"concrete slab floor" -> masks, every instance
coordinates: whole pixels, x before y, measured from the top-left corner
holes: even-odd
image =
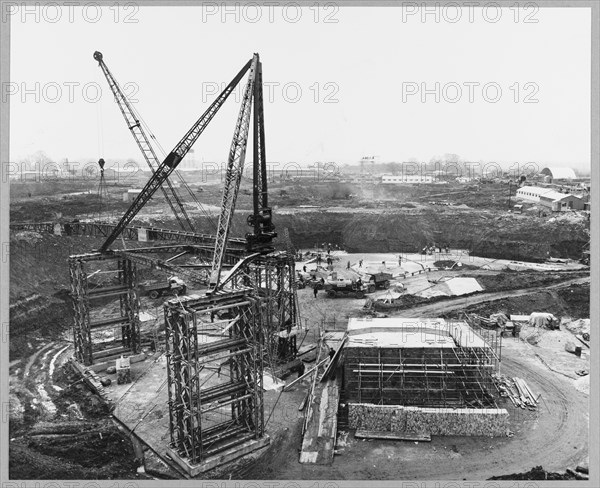
[[[167,455],[170,442],[166,358],[164,354],[156,353],[143,361],[131,365],[132,383],[123,385],[116,385],[116,375],[104,375],[110,377],[115,376],[113,383],[106,389],[110,398],[115,402],[114,417],[127,429],[134,434],[163,460],[172,465]],[[282,393],[281,389],[264,391],[264,403],[266,430],[267,435],[274,435],[286,430],[303,415],[297,409],[304,396],[303,385],[299,384],[291,391]],[[213,370],[207,368],[201,377],[207,387],[218,380]],[[225,414],[228,407],[224,407],[223,411],[216,410],[214,419]],[[222,373],[227,374],[224,367]]]

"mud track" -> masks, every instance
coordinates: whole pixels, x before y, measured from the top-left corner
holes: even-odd
[[[522,296],[534,293],[537,291],[545,291],[567,287],[574,284],[582,284],[590,282],[590,276],[586,277],[573,279],[550,285],[542,285],[535,287],[523,288],[514,290],[484,293],[480,293],[463,298],[452,298],[441,300],[435,303],[411,308],[404,310],[399,310],[397,314],[393,312],[393,315],[400,316],[409,314],[412,317],[437,317],[444,313],[459,309],[465,309],[469,306],[510,297]]]

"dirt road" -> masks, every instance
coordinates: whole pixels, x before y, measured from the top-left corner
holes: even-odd
[[[493,438],[479,437],[434,437],[430,443],[416,443],[354,439],[350,435],[346,444],[337,446],[338,452],[331,467],[302,465],[295,454],[301,441],[300,420],[295,424],[286,435],[274,440],[273,445],[261,461],[244,470],[241,477],[247,479],[368,479],[372,480],[413,479],[482,480],[495,476],[528,471],[539,464],[549,471],[563,471],[587,460],[589,431],[588,395],[576,389],[573,382],[549,369],[524,341],[504,341],[501,368],[503,374],[524,378],[534,393],[541,394],[540,408],[535,412],[514,408],[510,402],[501,400],[499,406],[509,411],[512,437]],[[467,297],[459,297],[397,312],[410,317],[439,316],[443,313],[476,304],[571,286],[589,282],[589,276],[554,284],[513,290],[483,293]],[[335,301],[315,300],[309,297],[305,300],[307,307],[316,309],[324,315],[330,310]],[[346,300],[344,307],[352,308],[358,300]]]
[[[499,406],[509,411],[512,437],[491,438],[483,437],[434,436],[430,443],[360,440],[348,436],[347,444],[337,446],[338,453],[332,466],[300,465],[297,453],[300,440],[300,419],[290,428],[290,432],[274,440],[273,445],[258,462],[243,470],[243,479],[361,479],[380,480],[407,479],[484,480],[492,476],[527,471],[539,465],[550,471],[563,471],[588,459],[588,396],[574,388],[573,383],[549,370],[534,356],[527,353],[527,345],[522,342],[514,342],[504,350],[501,373],[522,378],[536,394],[541,394],[540,407],[536,412],[514,408],[509,401],[501,401]]]
[[[459,297],[446,299],[432,304],[419,306],[404,310],[399,311],[393,315],[399,316],[422,317],[438,317],[442,313],[446,313],[453,310],[460,309],[464,309],[469,306],[490,301],[499,300],[504,298],[520,296],[534,293],[541,290],[546,291],[569,286],[575,284],[582,284],[590,282],[590,277],[577,278],[565,281],[556,284],[505,291],[482,293],[466,297]]]

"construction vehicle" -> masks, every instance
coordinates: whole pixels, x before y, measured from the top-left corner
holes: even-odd
[[[328,298],[334,298],[339,297],[364,298],[366,289],[366,287],[361,280],[342,279],[326,281],[324,288]]]
[[[185,282],[176,276],[172,276],[167,279],[166,283],[160,283],[148,285],[143,286],[143,290],[146,295],[153,299],[155,299],[162,295],[167,293],[171,294],[184,295],[187,289]]]
[[[391,279],[394,276],[390,273],[381,272],[377,273],[367,273],[368,281],[366,284],[368,293],[372,293],[377,289],[385,289],[389,288]]]

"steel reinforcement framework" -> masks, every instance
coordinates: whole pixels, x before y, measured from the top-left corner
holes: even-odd
[[[137,292],[136,263],[119,253],[89,253],[69,257],[69,267],[71,282],[71,293],[74,315],[73,337],[74,341],[75,357],[80,363],[89,366],[100,360],[105,361],[123,355],[138,354],[140,346],[139,300]],[[107,317],[105,313],[94,313],[95,302],[99,300],[119,297],[119,314]],[[103,273],[104,286],[90,283],[89,278],[97,273]],[[86,264],[91,261],[97,262],[102,269],[90,273]],[[112,340],[105,338],[101,340],[95,337],[102,334],[112,336]]]
[[[391,347],[373,347],[347,348],[344,370],[345,397],[348,402],[367,403],[378,405],[398,405],[428,408],[496,408],[492,375],[495,370],[495,356],[490,347],[430,347],[407,348]]]
[[[248,441],[261,439],[264,435],[264,411],[262,389],[262,348],[257,336],[259,299],[251,297],[252,289],[243,289],[234,291],[223,291],[197,298],[189,297],[167,301],[164,308],[165,317],[169,406],[170,452],[190,465],[196,465],[217,454],[232,450]],[[214,338],[215,330],[221,330],[221,337]]]

